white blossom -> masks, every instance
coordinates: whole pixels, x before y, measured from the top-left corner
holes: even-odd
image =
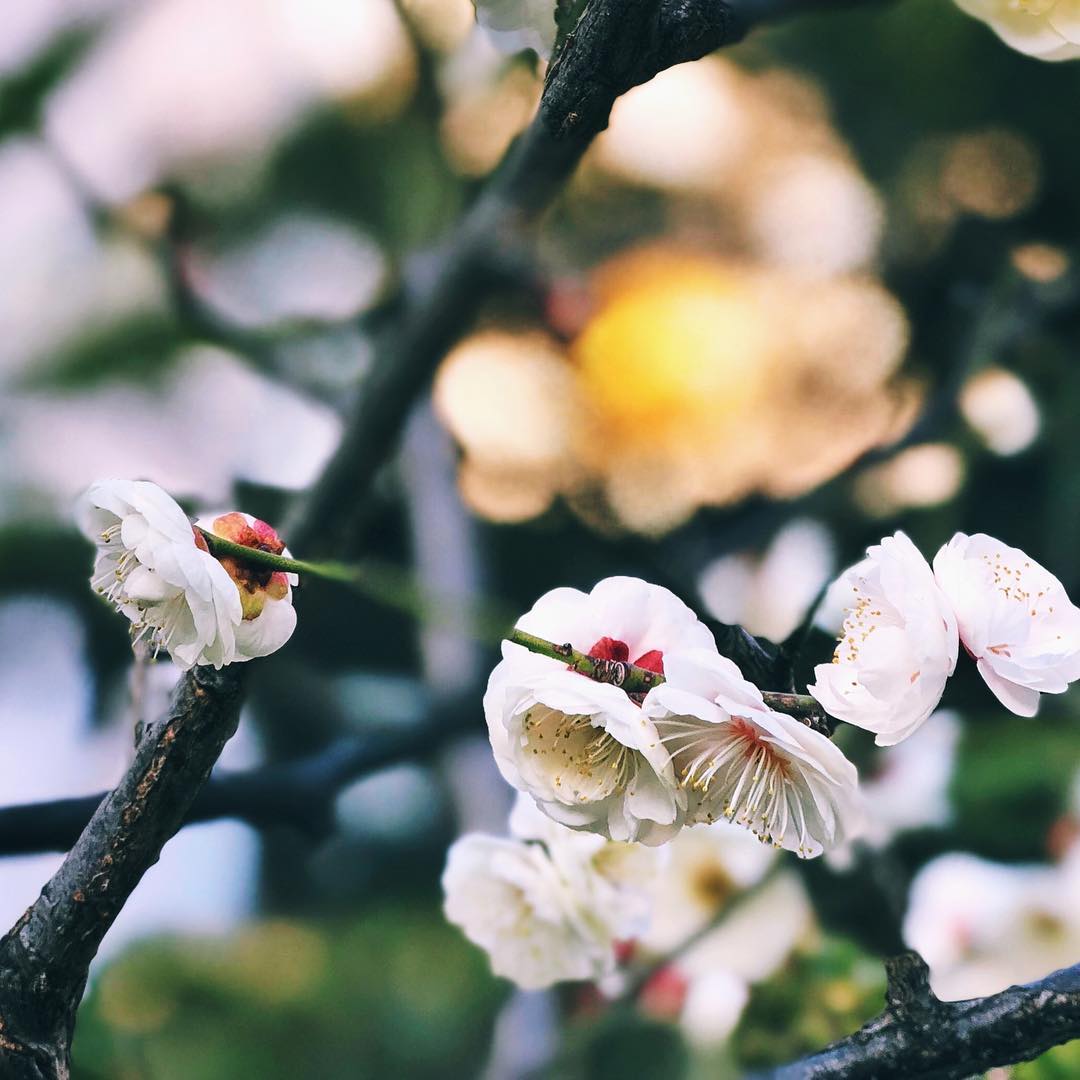
[[[899,532],[867,550],[867,558],[845,571],[831,587],[827,603],[835,606],[842,599],[847,613],[832,662],[815,667],[816,683],[807,688],[830,715],[875,733],[878,746],[891,746],[912,735],[932,714],[956,665],[958,649],[957,621],[928,564],[904,533]]]
[[[520,796],[510,821],[514,838],[507,839],[475,834],[463,836],[451,847],[443,880],[445,916],[489,954],[493,970],[529,990],[562,981],[599,978],[615,970],[615,942],[642,933],[648,921],[658,853],[639,846],[615,843],[562,827],[539,812],[528,796]]]
[[[518,790],[528,792],[547,815],[564,825],[601,834],[614,840],[659,844],[671,838],[681,827],[685,796],[676,783],[671,759],[649,716],[640,704],[614,685],[597,682],[569,670],[563,662],[536,654],[515,643],[503,642],[503,659],[492,672],[483,703],[496,763],[506,780]],[[664,658],[671,650],[716,649],[711,634],[688,607],[667,590],[634,578],[614,577],[599,582],[589,594],[565,587],[543,595],[517,625],[521,630],[601,658],[633,662],[663,672]]]
[[[1005,44],[1023,53],[1047,61],[1067,60],[1080,57],[1080,4],[1075,0],[955,0],[962,10],[989,25]]]
[[[1008,986],[1044,976],[1080,952],[1080,848],[1058,865],[1004,865],[956,852],[940,856],[922,868],[912,884],[903,929],[904,940],[927,960],[935,993],[947,1001],[996,993]]]
[[[241,596],[228,572],[208,551],[179,505],[157,485],[145,481],[107,480],[94,483],[77,503],[76,514],[81,532],[98,546],[91,585],[131,620],[137,638],[147,638],[154,649],[165,648],[179,667],[186,669],[200,663],[220,668],[236,659],[237,630],[242,620]]]
[[[711,823],[723,817],[748,828],[764,841],[792,850],[802,857],[812,857],[842,842],[858,828],[860,816],[856,769],[833,742],[792,717],[769,709],[757,688],[743,678],[736,664],[714,652],[696,650],[667,657],[666,682],[651,690],[644,706],[672,757],[675,771],[687,800],[686,821]]]
[[[478,21],[491,35],[496,44],[506,52],[515,52],[529,48],[534,49],[541,57],[548,57],[555,40],[555,0],[474,0]]]
[[[236,653],[233,660],[244,661],[274,653],[287,642],[295,629],[297,618],[292,602],[292,587],[299,583],[297,574],[270,570],[254,564],[241,564],[226,555],[219,560],[233,581],[241,600],[242,617],[235,629]],[[266,523],[248,514],[234,511],[210,516],[197,522],[200,528],[235,543],[290,558],[291,554],[273,529]]]
[[[933,573],[956,614],[961,642],[976,662],[979,673],[1002,704],[1018,715],[1031,716],[1037,711],[1040,693],[1061,693],[1080,676],[1080,611],[1069,599],[1060,581],[1026,554],[982,533],[968,536],[959,532],[935,557]]]

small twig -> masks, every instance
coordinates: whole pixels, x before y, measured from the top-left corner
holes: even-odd
[[[567,667],[595,681],[609,683],[623,689],[628,695],[641,694],[666,681],[663,674],[627,662],[591,657],[568,644],[557,644],[515,628],[506,636],[508,640],[533,652],[565,663]],[[776,711],[791,715],[816,731],[829,736],[834,732],[836,723],[811,696],[785,692],[761,691],[765,704]]]

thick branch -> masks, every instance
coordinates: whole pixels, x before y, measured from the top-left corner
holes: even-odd
[[[1056,1045],[1080,1037],[1080,964],[1061,970],[1035,982],[1009,988],[1000,993],[980,999],[951,1002],[939,1001],[930,990],[926,965],[916,954],[906,953],[887,962],[888,986],[885,1011],[857,1032],[814,1055],[763,1075],[761,1080],[893,1080],[960,1080],[991,1068],[1030,1060]]]
[[[168,715],[142,740],[133,763],[118,787],[104,799],[68,856],[35,903],[0,942],[0,1075],[13,1080],[66,1077],[71,1033],[90,964],[104,936],[146,870],[156,862],[166,841],[176,832],[224,746],[237,727],[240,704],[240,668],[234,667],[218,671],[197,667],[179,685]]]

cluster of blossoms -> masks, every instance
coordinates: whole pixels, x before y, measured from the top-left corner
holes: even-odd
[[[228,557],[218,558],[211,554],[203,532],[254,550],[288,557],[287,549],[269,524],[237,511],[201,518],[194,526],[176,502],[158,486],[147,481],[108,480],[94,483],[78,501],[76,515],[81,532],[97,546],[91,586],[131,620],[135,639],[146,641],[155,652],[165,649],[182,670],[203,664],[217,667],[273,653],[288,641],[297,625],[291,590],[297,575],[263,568]]]
[[[629,936],[623,881],[613,885],[593,864],[615,845],[658,849],[670,862],[637,863],[659,877],[656,892],[662,897],[670,871],[701,828],[734,830],[770,856],[758,840],[809,858],[830,850],[842,865],[851,839],[862,833],[867,802],[883,826],[867,840],[878,847],[895,831],[925,822],[897,803],[897,785],[922,791],[933,805],[928,821],[947,818],[944,793],[956,740],[955,722],[940,712],[937,731],[920,732],[937,707],[962,645],[997,698],[1016,714],[1033,715],[1043,692],[1059,693],[1080,676],[1080,614],[1056,578],[1021,552],[987,536],[958,534],[938,552],[932,567],[902,532],[868,549],[867,558],[838,577],[826,602],[846,612],[833,661],[817,666],[810,692],[828,714],[874,733],[879,746],[893,746],[912,736],[911,753],[898,749],[895,769],[860,792],[856,768],[827,736],[771,705],[731,660],[721,655],[708,628],[670,591],[634,578],[605,578],[588,594],[564,587],[545,594],[517,623],[518,639],[558,644],[548,656],[509,639],[489,681],[483,707],[498,770],[520,794],[515,821],[531,806],[527,829],[512,822],[513,840],[468,836],[452,848],[445,881],[448,917],[491,954],[496,970],[527,986],[609,974],[616,941]],[[731,1003],[744,996],[750,976],[725,968]],[[638,934],[639,944],[663,938],[663,907],[655,902],[652,928]],[[573,655],[589,657],[596,678],[586,677]],[[653,675],[627,684],[630,665]],[[633,890],[638,900],[646,890],[639,876]]]
[[[960,644],[976,662],[979,673],[1000,702],[1017,715],[1034,716],[1042,693],[1061,693],[1080,676],[1080,609],[1071,603],[1060,580],[1020,551],[984,534],[958,534],[936,554],[932,569],[907,536],[900,532],[870,548],[866,559],[848,570],[832,585],[827,603],[848,601],[841,637],[832,662],[815,668],[816,683],[807,689],[833,717],[875,733],[878,746],[894,746],[922,726],[937,706],[955,666]]]

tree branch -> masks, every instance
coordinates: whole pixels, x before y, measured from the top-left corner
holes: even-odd
[[[291,761],[266,765],[247,771],[226,772],[212,777],[193,802],[183,821],[183,826],[224,819],[241,820],[257,828],[280,826],[294,827],[317,837],[332,831],[334,802],[348,785],[383,768],[405,761],[424,760],[476,725],[477,710],[475,693],[466,699],[439,706],[438,715],[419,725],[402,725],[400,730],[385,729],[341,739],[315,754]],[[69,850],[108,793],[90,795],[0,808],[0,857]]]
[[[852,1035],[807,1058],[761,1075],[758,1080],[960,1080],[994,1067],[1030,1060],[1055,1046],[1080,1036],[1080,964],[1050,974],[1046,978],[979,999],[943,1003],[931,991],[925,962],[912,952],[885,961],[888,980],[885,1011]]]

